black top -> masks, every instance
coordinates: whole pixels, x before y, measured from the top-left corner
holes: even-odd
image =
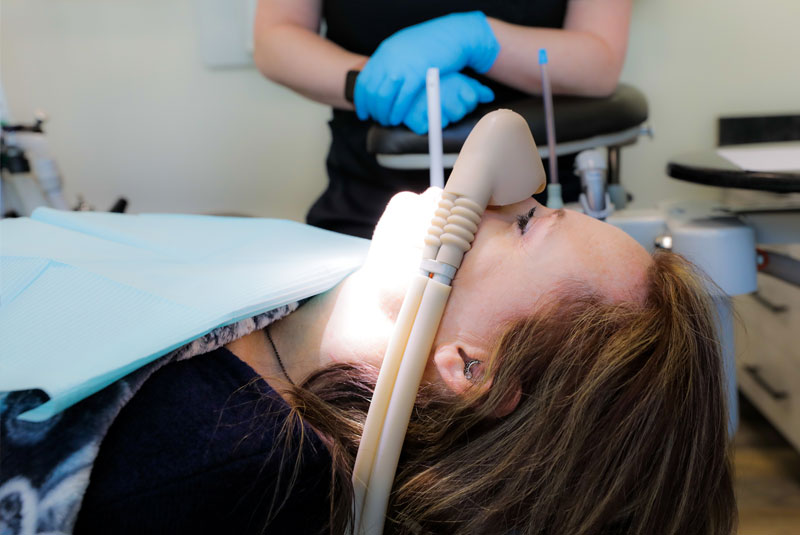
[[[402,29],[431,19],[452,13],[474,11],[482,11],[486,16],[496,18],[510,23],[536,27],[559,28],[563,27],[568,0],[450,0],[433,2],[429,0],[382,1],[376,0],[324,0],[323,5],[323,14],[327,27],[326,37],[333,42],[354,53],[370,56],[383,40]],[[518,98],[521,94],[486,78],[470,73],[483,83],[493,88],[499,101],[512,94]],[[531,49],[531,62],[538,62],[538,49]],[[354,112],[341,111],[348,116]]]
[[[362,55],[370,55],[385,38],[402,29],[446,14],[479,10],[488,16],[500,19],[511,23],[542,27],[559,28],[563,26],[567,0],[440,0],[433,2],[429,0],[407,0],[400,2],[369,0],[324,0],[323,5],[323,16],[327,24],[327,38],[346,49]],[[533,51],[532,57],[537,58],[538,51]]]
[[[281,429],[288,413],[288,406],[252,369],[225,348],[210,353],[167,365],[153,374],[119,414],[102,443],[74,533],[131,534],[185,533],[217,535],[221,533],[318,533],[327,522],[329,509],[330,459],[327,451],[313,432],[306,430],[299,475],[288,495],[288,481],[294,469],[299,432],[291,434],[295,446],[286,447]],[[270,507],[274,505],[273,518],[269,518]]]
[[[326,163],[329,180],[328,187],[307,213],[307,222],[315,226],[370,239],[375,224],[392,195],[403,190],[422,192],[429,186],[429,172],[425,170],[408,170],[390,169],[379,166],[374,155],[367,153],[367,132],[374,122],[358,120],[354,112],[336,109],[330,124],[332,140]],[[327,28],[326,38],[350,51],[370,56],[383,40],[405,27],[451,13],[479,10],[490,16],[512,23],[535,27],[559,28],[563,26],[568,0],[484,0],[448,1],[412,0],[401,1],[371,0],[323,0],[323,15]],[[522,93],[475,74],[468,69],[466,73],[494,90],[497,103],[522,97]],[[577,199],[579,184],[573,177],[571,161],[559,166],[565,176],[559,179],[565,187],[565,200]],[[538,48],[530,51],[531,62],[538,62]]]

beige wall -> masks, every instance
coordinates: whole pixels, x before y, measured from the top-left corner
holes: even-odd
[[[231,212],[300,219],[324,186],[324,155],[329,138],[326,123],[329,111],[263,79],[255,69],[210,70],[203,66],[199,55],[195,7],[193,0],[0,0],[2,79],[14,119],[28,119],[35,108],[44,108],[52,118],[47,128],[52,146],[64,173],[68,199],[80,192],[100,209],[109,206],[119,194],[131,200],[130,211]]]
[[[110,205],[119,194],[130,198],[132,211],[232,212],[302,219],[305,209],[325,185],[324,156],[329,138],[325,122],[330,112],[262,79],[255,69],[209,70],[202,65],[198,54],[195,10],[193,0],[0,0],[0,72],[13,118],[28,119],[37,107],[50,113],[49,140],[66,177],[66,193],[71,200],[79,192],[100,209]],[[655,140],[645,140],[623,152],[623,180],[642,208],[663,197],[715,196],[715,190],[684,185],[665,177],[664,168],[670,155],[714,146],[716,118],[721,114],[800,112],[800,39],[798,33],[800,2],[793,0],[636,0],[630,50],[622,79],[643,89],[650,101]]]
[[[796,0],[635,0],[629,52],[621,78],[643,90],[650,102],[650,122],[655,131],[654,141],[644,140],[623,153],[623,181],[633,193],[640,207],[671,197],[690,198],[695,197],[714,198],[719,194],[715,189],[687,184],[666,177],[665,170],[669,157],[685,152],[713,148],[716,143],[716,121],[719,116],[788,113],[800,114],[800,2]]]

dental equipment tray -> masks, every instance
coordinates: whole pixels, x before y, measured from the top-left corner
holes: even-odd
[[[556,136],[558,144],[557,154],[571,154],[587,148],[602,146],[622,145],[632,143],[640,135],[641,125],[648,119],[648,106],[644,95],[636,88],[622,84],[607,98],[591,98],[567,96],[557,96],[553,98]],[[489,103],[481,106],[461,121],[443,130],[442,144],[444,153],[458,153],[471,130],[484,115],[497,109],[506,108],[519,113],[527,122],[536,141],[546,150],[545,112],[542,97],[535,96]],[[369,153],[379,155],[428,154],[428,135],[420,136],[404,127],[384,127],[376,125],[370,128],[367,139],[367,149]]]
[[[673,178],[699,184],[720,187],[767,191],[779,193],[800,192],[800,141],[729,146],[718,149],[687,153],[674,158],[668,163],[667,174]]]

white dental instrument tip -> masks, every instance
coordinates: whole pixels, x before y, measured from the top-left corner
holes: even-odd
[[[428,120],[428,140],[430,164],[430,187],[444,188],[444,180],[442,158],[443,158],[440,86],[439,70],[436,68],[428,68],[426,75],[426,85]]]

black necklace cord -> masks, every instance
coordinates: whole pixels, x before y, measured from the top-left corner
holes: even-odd
[[[289,383],[296,386],[288,374],[286,369],[279,354],[275,344],[272,338],[270,333],[269,326],[264,329],[273,351],[276,357],[276,359],[281,369],[283,374]]]

